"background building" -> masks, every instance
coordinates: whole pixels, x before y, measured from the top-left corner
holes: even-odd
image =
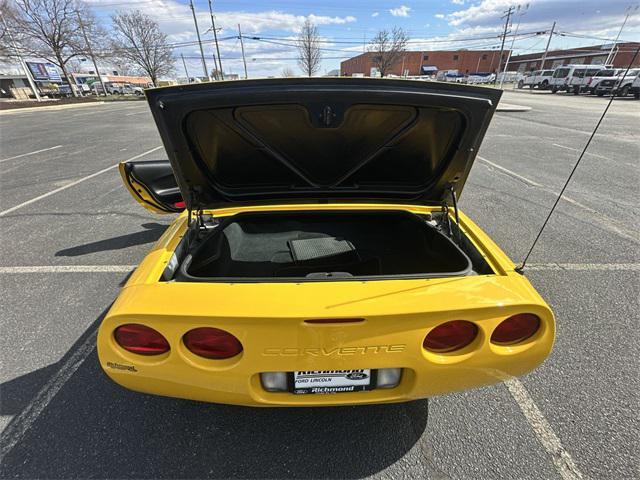
[[[481,72],[493,73],[498,69],[499,59],[499,50],[451,50],[449,51],[410,51],[404,52],[403,58],[393,66],[390,73],[399,76],[405,75],[409,76],[434,75],[441,71],[457,70],[461,74],[468,74]],[[373,61],[375,53],[367,52],[342,62],[340,70],[342,76],[371,76],[373,71],[375,76],[375,65]],[[509,54],[507,49],[502,54],[504,62]]]
[[[543,52],[521,55],[513,55],[509,62],[508,71],[514,71],[525,72],[544,68],[549,69],[568,64],[585,64],[604,65],[614,44],[606,44],[561,50],[548,51],[544,66],[541,66]],[[639,42],[625,42],[616,44],[613,54],[608,63],[618,68],[627,67],[631,61],[636,50],[640,44]],[[638,56],[632,66],[636,66],[640,65],[640,56]]]

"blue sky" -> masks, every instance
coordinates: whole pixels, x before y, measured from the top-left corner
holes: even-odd
[[[213,0],[225,72],[243,73],[240,46],[237,36],[237,23],[241,24],[244,36],[260,38],[245,40],[249,77],[279,76],[286,67],[298,73],[295,48],[291,45],[305,17],[310,17],[317,26],[323,39],[324,57],[321,74],[339,67],[340,59],[361,53],[364,45],[378,30],[398,26],[406,30],[411,40],[409,49],[422,50],[467,48],[499,48],[498,37],[505,23],[500,17],[507,7],[519,3],[507,0],[388,1],[290,0]],[[543,49],[547,38],[527,33],[548,29],[553,21],[558,21],[557,30],[565,34],[553,38],[551,49],[605,43],[604,39],[616,37],[630,0],[575,0],[569,1],[531,0],[520,2],[522,15],[515,17],[513,27],[520,20],[519,33],[523,34],[515,44],[516,51],[527,52]],[[173,44],[193,42],[196,38],[188,0],[88,0],[96,15],[108,25],[110,15],[117,10],[139,9],[156,19]],[[205,53],[209,68],[213,66],[213,49],[207,0],[194,0],[198,21],[205,42]],[[174,50],[177,56],[184,54],[191,75],[202,75],[202,68],[197,45],[188,45]],[[620,38],[628,40],[640,40],[640,10],[634,10]],[[176,74],[181,77],[184,73],[181,61],[176,63]]]

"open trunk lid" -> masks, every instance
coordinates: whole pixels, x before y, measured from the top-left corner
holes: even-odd
[[[371,202],[420,204],[441,202],[453,190],[459,196],[501,94],[500,90],[431,82],[359,78],[295,78],[221,82],[161,88],[145,91],[187,208],[194,210],[248,204],[273,203]]]

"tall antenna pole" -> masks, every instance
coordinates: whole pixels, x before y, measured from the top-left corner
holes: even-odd
[[[504,68],[503,73],[500,84],[500,88],[502,88],[504,83],[509,62],[513,51],[514,45],[517,35],[521,21],[523,15],[525,14],[529,7],[528,2],[522,10],[522,12],[518,14],[518,20],[512,40],[509,53]],[[518,5],[517,12],[520,12],[522,6]]]
[[[496,71],[498,73],[500,72],[501,68],[503,49],[504,51],[504,45],[506,38],[507,32],[510,22],[511,16],[515,9],[513,6],[510,6],[502,18],[506,18],[504,30],[502,37],[500,52],[498,62],[498,67]],[[494,81],[494,85],[497,81],[497,73]]]
[[[16,45],[12,34],[5,19],[4,15],[0,14],[0,18],[1,17],[11,45],[20,64],[24,71],[29,84],[33,92],[37,102],[41,102],[41,98],[37,88],[29,70],[19,50]]]
[[[189,84],[191,83],[189,74],[186,63],[184,57],[184,56],[181,52],[181,56],[185,72],[187,80],[188,85]]]
[[[618,33],[606,60],[605,65],[609,65],[609,62],[613,62],[615,56],[614,51],[616,47],[620,36],[627,21],[632,12],[639,10],[637,5],[633,9],[630,5],[626,10],[627,13],[620,29]]]
[[[241,47],[242,55],[244,66],[245,75],[245,79],[248,79],[247,66],[246,62],[245,53],[243,42],[243,38],[242,36],[240,24],[238,24],[238,31]]]
[[[107,92],[106,87],[103,83],[100,74],[95,57],[93,53],[91,45],[86,34],[85,28],[78,10],[77,13],[78,20],[85,42],[88,51],[95,69],[98,79],[103,88],[103,92],[105,97],[107,97]],[[98,93],[100,89],[96,89],[96,93]]]
[[[211,78],[208,71],[205,58],[202,44],[198,26],[197,20],[193,3],[193,0],[190,0],[190,8],[192,12],[199,46],[204,73],[206,78],[211,82]]]
[[[545,51],[543,55],[540,67],[540,71],[544,69],[544,63],[545,63],[549,48],[552,37],[555,29],[556,23],[555,21],[552,26],[546,46]]]
[[[212,6],[212,0],[209,0],[208,3],[210,12],[212,27],[214,38],[218,61],[221,80],[224,80],[224,76],[219,47],[217,35],[217,31],[215,25],[215,21]],[[215,65],[215,59],[214,62]]]

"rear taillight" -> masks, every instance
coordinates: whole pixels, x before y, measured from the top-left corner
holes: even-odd
[[[451,352],[462,348],[470,344],[476,338],[478,331],[477,326],[473,323],[461,320],[455,320],[440,325],[431,330],[425,338],[423,342],[423,347],[431,352],[442,353]]]
[[[243,348],[241,343],[235,336],[230,333],[220,329],[208,327],[203,327],[191,330],[184,335],[183,340],[187,349],[196,355],[210,359],[224,359],[232,357],[242,352]]]
[[[491,336],[491,342],[500,345],[508,345],[518,343],[525,340],[535,334],[538,330],[540,326],[540,320],[538,316],[528,313],[523,313],[514,315],[501,322],[494,330]]]
[[[151,328],[140,324],[126,324],[118,327],[114,332],[114,337],[117,343],[124,349],[130,352],[142,355],[159,355],[168,352],[170,349],[169,343],[162,334]]]

